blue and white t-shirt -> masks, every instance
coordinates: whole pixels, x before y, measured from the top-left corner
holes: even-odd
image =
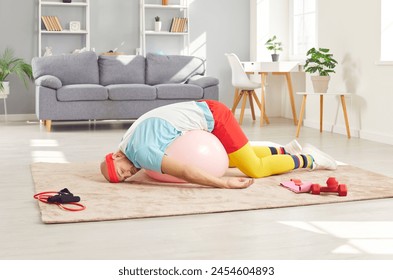
[[[166,149],[174,140],[185,132],[193,130],[203,130],[211,132],[214,127],[214,122],[212,114],[205,102],[198,102],[192,101],[190,102],[182,102],[160,107],[148,112],[135,121],[122,138],[119,148],[137,168],[143,168],[159,172],[161,172],[161,164]]]

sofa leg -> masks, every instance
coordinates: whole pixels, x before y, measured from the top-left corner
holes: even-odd
[[[46,128],[46,129],[49,133],[51,131],[51,127],[52,121],[50,120],[44,120],[44,124]]]

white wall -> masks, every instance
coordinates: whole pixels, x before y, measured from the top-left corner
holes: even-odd
[[[393,116],[392,106],[393,102],[393,66],[381,66],[376,64],[380,56],[380,1],[368,0],[363,1],[349,0],[345,1],[335,0],[319,1],[318,11],[319,15],[318,30],[320,46],[330,48],[339,63],[336,72],[331,79],[330,90],[344,90],[352,93],[352,103],[349,99],[350,113],[350,125],[354,132],[358,131],[361,138],[393,144],[393,127],[391,123]],[[325,112],[327,122],[332,120],[327,118],[329,110],[334,112],[338,104],[333,101]],[[317,121],[316,116],[307,115],[307,120],[312,123]],[[339,125],[343,126],[341,110],[339,116]]]

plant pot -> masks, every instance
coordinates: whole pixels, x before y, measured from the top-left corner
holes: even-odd
[[[155,22],[155,32],[160,32],[162,27],[162,22]]]
[[[274,62],[279,61],[279,54],[271,54],[272,60]]]
[[[330,76],[311,76],[313,87],[315,93],[326,93],[328,89],[328,85],[330,80]]]
[[[3,85],[3,89],[0,89],[0,96],[4,97],[8,96],[10,92],[9,91],[9,82],[5,81],[1,82],[0,83],[4,84]]]
[[[162,5],[168,5],[168,0],[162,0]]]

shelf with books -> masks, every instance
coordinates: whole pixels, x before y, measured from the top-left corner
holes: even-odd
[[[188,9],[188,6],[186,5],[168,5],[152,4],[145,4],[144,7],[148,9],[150,8],[151,9]]]
[[[156,51],[163,53],[183,54],[188,55],[189,53],[190,38],[189,17],[189,9],[188,0],[172,0],[170,5],[166,5],[156,4],[158,1],[148,0],[140,0],[140,44],[141,54],[146,55],[147,52]],[[153,27],[154,19],[159,18],[161,29],[157,29]],[[167,36],[167,39],[154,39],[155,36]],[[172,37],[182,38],[178,40],[169,39]]]
[[[173,36],[177,36],[188,35],[188,33],[186,32],[178,32],[162,31],[146,30],[145,33],[147,35],[156,35]]]
[[[42,56],[45,50],[49,48],[53,50],[53,54],[58,54],[66,52],[70,53],[75,50],[83,48],[90,49],[90,0],[80,0],[76,2],[67,3],[61,2],[39,0],[38,3],[38,56]],[[78,35],[79,37],[72,36],[63,37],[59,36],[51,37],[53,35]]]
[[[68,30],[56,31],[52,31],[42,30],[41,33],[44,34],[60,34],[58,35],[64,34],[68,34],[72,35],[72,34],[76,35],[81,34],[85,34],[89,33],[85,30],[75,31]]]
[[[87,6],[89,5],[85,2],[76,2],[66,3],[62,2],[46,1],[42,1],[42,6],[66,6],[70,7],[75,6]]]

